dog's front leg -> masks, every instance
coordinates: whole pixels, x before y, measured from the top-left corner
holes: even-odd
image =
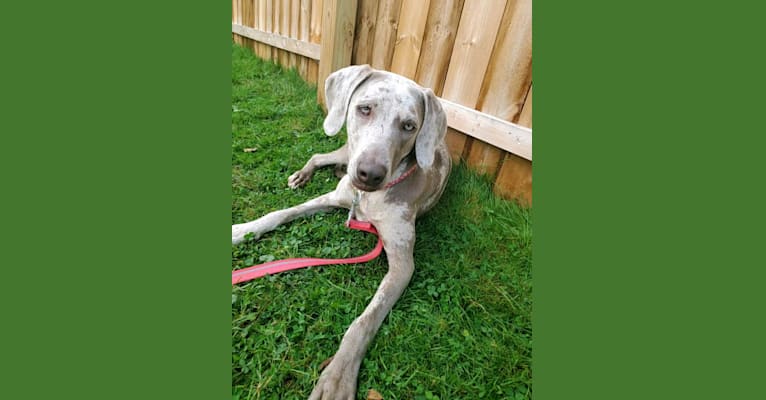
[[[352,198],[349,190],[345,189],[348,184],[347,182],[341,181],[336,190],[308,201],[297,206],[272,212],[263,216],[256,220],[240,224],[232,225],[232,245],[241,243],[248,233],[252,233],[255,239],[258,239],[261,235],[274,229],[278,226],[293,220],[299,217],[304,216],[338,207],[350,208]]]
[[[322,167],[330,165],[344,165],[348,163],[348,153],[347,144],[344,144],[342,147],[332,152],[324,154],[314,154],[304,166],[301,170],[294,172],[288,179],[288,186],[293,189],[295,189],[304,185],[311,179],[315,170]]]
[[[414,271],[413,248],[415,238],[414,223],[409,221],[395,227],[396,224],[375,224],[383,240],[389,264],[389,268],[371,301],[360,316],[354,320],[344,335],[339,348],[329,365],[325,368],[309,398],[310,400],[331,399],[355,399],[358,371],[368,347],[382,323],[409,283]]]

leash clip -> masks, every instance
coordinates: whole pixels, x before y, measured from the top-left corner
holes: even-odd
[[[356,209],[358,206],[360,202],[361,194],[358,190],[354,190],[354,197],[353,197],[346,224],[348,226],[351,220],[355,220],[356,218]]]

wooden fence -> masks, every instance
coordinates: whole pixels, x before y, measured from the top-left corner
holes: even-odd
[[[324,105],[323,82],[331,72],[350,64],[366,64],[403,75],[434,91],[440,98],[448,116],[448,145],[455,160],[465,162],[472,168],[493,178],[496,193],[532,205],[532,151],[531,0],[233,0],[232,31],[235,42],[250,48],[260,57],[297,70],[307,82],[318,85],[318,100]]]

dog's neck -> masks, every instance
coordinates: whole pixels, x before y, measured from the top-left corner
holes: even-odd
[[[412,151],[406,156],[400,162],[398,166],[395,170],[393,175],[398,177],[392,180],[387,184],[385,185],[384,189],[388,189],[403,181],[409,177],[418,167],[417,160],[416,162],[414,151]]]
[[[419,168],[413,151],[402,159],[393,174],[398,178],[393,179],[382,188],[381,191],[385,191],[400,183],[405,180]],[[362,196],[367,193],[355,188],[354,187],[352,203],[349,213],[348,220],[356,219],[358,208],[360,204]]]

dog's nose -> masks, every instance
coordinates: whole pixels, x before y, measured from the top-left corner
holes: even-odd
[[[376,164],[371,164],[369,165],[364,165],[360,166],[357,172],[357,176],[358,180],[366,185],[374,187],[380,185],[385,177],[387,171],[384,165]]]

